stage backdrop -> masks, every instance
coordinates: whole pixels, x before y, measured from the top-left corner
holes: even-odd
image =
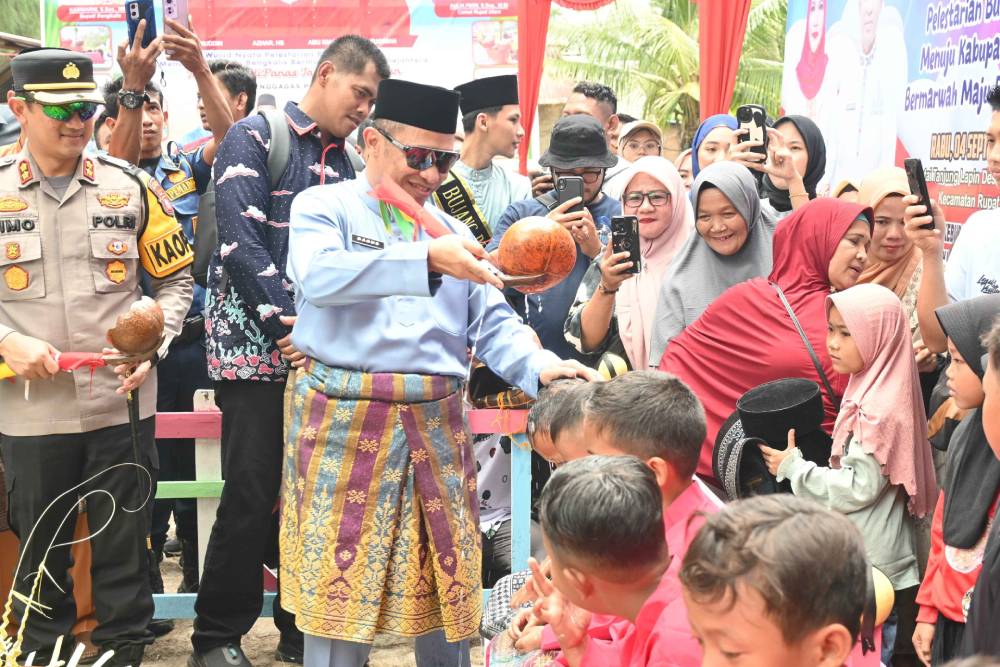
[[[923,161],[931,195],[940,199],[949,222],[948,247],[969,215],[980,208],[997,208],[999,190],[986,169],[986,132],[991,113],[985,98],[989,89],[1000,81],[1000,0],[789,0],[782,97],[784,113],[808,115],[820,125],[829,148],[825,187],[831,188],[844,179],[858,180],[875,167],[902,163],[904,157],[918,157]]]
[[[339,35],[354,33],[369,37],[384,49],[395,76],[450,87],[474,78],[517,72],[517,0],[252,0],[188,0],[189,11],[209,57],[232,59],[251,67],[257,75],[259,93],[273,93],[281,107],[287,100],[298,100],[306,89],[323,47]],[[83,51],[94,59],[97,74],[105,81],[118,69],[114,62],[117,44],[127,39],[123,0],[41,0],[43,43]],[[162,60],[157,82],[165,87],[171,129],[177,139],[199,124],[195,107],[196,89],[192,78],[179,65]],[[155,0],[159,35],[162,31],[162,0]]]

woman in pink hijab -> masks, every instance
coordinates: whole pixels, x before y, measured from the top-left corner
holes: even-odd
[[[604,351],[624,355],[632,369],[648,368],[650,339],[659,291],[667,267],[686,241],[693,227],[693,214],[679,173],[671,162],[659,156],[645,156],[634,162],[623,176],[622,215],[638,217],[641,262],[639,274],[629,273],[633,263],[628,261],[628,253],[613,253],[610,241],[589,269],[582,282],[575,302],[568,315],[565,328],[566,340],[583,354],[592,355],[595,362]]]

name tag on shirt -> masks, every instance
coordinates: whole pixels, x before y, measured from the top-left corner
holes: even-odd
[[[362,236],[356,234],[352,234],[352,242],[356,244],[374,249],[384,249],[384,243],[378,240]]]

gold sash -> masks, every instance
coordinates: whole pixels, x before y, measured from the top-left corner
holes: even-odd
[[[481,244],[485,246],[491,240],[492,232],[467,183],[455,171],[449,171],[449,177],[435,192],[433,196],[435,204],[446,213],[464,223],[470,230]]]

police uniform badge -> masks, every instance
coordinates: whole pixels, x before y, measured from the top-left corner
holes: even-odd
[[[93,161],[89,158],[84,158],[83,163],[83,177],[92,182],[96,182],[95,175],[95,169]]]
[[[117,285],[123,283],[127,277],[128,273],[126,264],[120,260],[113,260],[108,262],[105,271],[106,277],[113,283]]]
[[[22,253],[20,242],[6,242],[4,249],[4,254],[7,260],[11,261],[19,259]]]
[[[70,62],[65,65],[62,71],[63,78],[68,80],[71,79],[79,79],[81,74],[80,70],[74,62]]]
[[[130,201],[131,195],[127,193],[108,193],[97,196],[98,201],[103,207],[117,209],[125,207]]]
[[[28,203],[19,197],[9,196],[0,197],[0,213],[13,213],[22,211],[28,209]]]
[[[108,251],[117,256],[122,255],[128,251],[128,245],[126,242],[119,240],[113,240],[108,244],[107,249]]]
[[[5,270],[3,275],[6,286],[12,291],[21,291],[27,288],[30,282],[29,275],[22,267],[15,265]]]

